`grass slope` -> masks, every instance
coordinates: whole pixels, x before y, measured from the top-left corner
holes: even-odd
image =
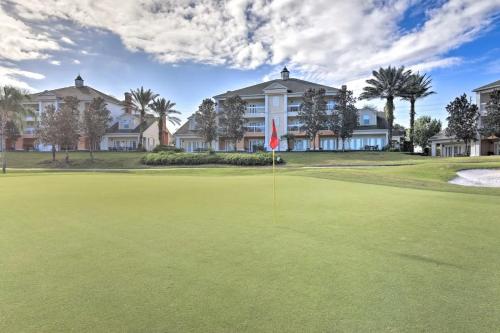
[[[486,195],[410,189],[316,178],[320,170],[290,171],[283,169],[278,178],[278,202],[277,223],[272,222],[272,179],[261,169],[218,169],[122,174],[12,174],[1,178],[0,205],[0,332],[114,331],[181,332],[363,332],[371,331],[416,332],[492,332],[500,327],[500,269],[498,263],[500,248],[499,197],[493,192]]]

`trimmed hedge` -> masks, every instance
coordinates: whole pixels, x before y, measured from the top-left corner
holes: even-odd
[[[255,166],[272,165],[272,153],[255,153],[251,154],[241,153],[224,153],[220,154],[210,153],[185,153],[163,152],[159,152],[157,153],[147,153],[142,159],[142,163],[148,165],[190,165],[213,164],[221,164],[247,166]],[[276,163],[279,164],[284,162],[280,157],[276,157]]]
[[[157,145],[152,151],[156,153],[159,152],[163,151],[168,152],[175,152],[177,153],[185,151],[181,148],[176,148],[175,146],[163,145]]]

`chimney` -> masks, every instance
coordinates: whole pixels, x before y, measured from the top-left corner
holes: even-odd
[[[132,102],[132,94],[129,92],[125,92],[124,95],[124,109],[125,113],[130,114],[132,114],[133,105]]]
[[[346,91],[347,90],[347,86],[346,85],[342,85],[341,87],[342,91]]]
[[[80,88],[78,87],[83,87],[84,85],[84,81],[80,75],[78,75],[75,80],[75,87]]]
[[[286,69],[286,65],[281,72],[281,76],[282,80],[288,80],[289,78],[289,72],[287,68]]]

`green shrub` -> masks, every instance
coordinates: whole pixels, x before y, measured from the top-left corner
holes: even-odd
[[[148,165],[190,165],[213,164],[221,164],[247,166],[255,166],[272,165],[272,154],[268,153],[257,153],[253,154],[239,153],[224,153],[220,154],[212,153],[176,153],[169,151],[163,151],[156,153],[147,153],[142,159],[142,163]],[[282,158],[278,156],[275,163],[279,164],[284,162]]]
[[[156,153],[159,152],[173,152],[177,153],[185,151],[181,148],[176,148],[175,146],[165,145],[157,145],[152,151]]]

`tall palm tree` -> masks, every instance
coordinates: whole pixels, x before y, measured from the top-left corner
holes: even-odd
[[[401,95],[402,98],[410,102],[410,148],[413,153],[414,147],[414,125],[416,112],[415,109],[415,104],[418,99],[424,98],[430,95],[436,93],[430,89],[432,89],[431,82],[432,84],[432,79],[425,74],[421,76],[419,72],[412,74],[409,77]]]
[[[145,90],[141,85],[141,88],[137,88],[136,90],[131,90],[132,100],[134,106],[140,113],[140,133],[139,137],[138,150],[143,150],[143,140],[144,124],[144,120],[145,116],[150,104],[158,95],[154,93],[149,89]]]
[[[394,103],[394,98],[401,97],[404,88],[411,74],[411,70],[405,70],[404,65],[398,68],[390,66],[386,68],[381,68],[377,71],[372,72],[373,77],[365,82],[369,85],[363,88],[363,92],[360,96],[360,99],[371,99],[378,98],[385,99],[386,103],[384,109],[388,123],[389,139],[389,146],[392,147],[392,133],[394,117],[394,112],[395,108]]]
[[[6,172],[7,161],[6,156],[7,150],[6,143],[7,125],[10,123],[20,130],[23,128],[27,116],[34,116],[33,110],[24,106],[23,103],[30,99],[29,98],[28,94],[17,88],[10,86],[5,86],[0,89],[0,150],[2,153],[2,173]]]
[[[149,107],[156,113],[159,118],[158,122],[159,134],[159,139],[160,145],[164,145],[163,138],[163,133],[165,129],[167,119],[172,125],[179,125],[181,121],[178,117],[172,116],[175,114],[180,114],[182,113],[174,109],[176,103],[171,102],[170,100],[166,100],[163,98],[159,98],[153,100]]]

